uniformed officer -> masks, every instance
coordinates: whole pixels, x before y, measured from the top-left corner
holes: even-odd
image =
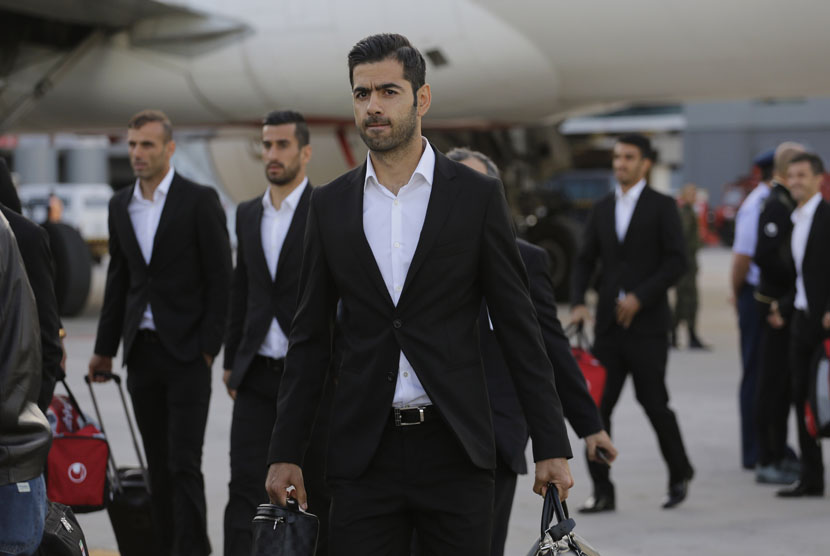
[[[692,349],[707,349],[696,334],[696,320],[698,309],[698,291],[696,282],[698,270],[697,253],[702,245],[699,233],[698,219],[694,207],[697,196],[697,189],[694,184],[690,183],[685,185],[681,193],[679,210],[686,248],[688,267],[686,273],[681,277],[676,286],[676,300],[674,308],[673,325],[671,338],[673,347],[677,347],[677,328],[681,322],[685,322],[688,329],[689,342],[688,347]]]
[[[790,331],[788,322],[780,328],[773,328],[767,320],[772,301],[784,297],[795,288],[795,270],[790,251],[790,239],[793,226],[791,216],[796,204],[790,193],[787,182],[787,170],[791,160],[804,150],[804,146],[786,141],[775,150],[773,188],[763,204],[759,220],[754,261],[760,269],[760,282],[755,294],[761,318],[761,341],[760,364],[756,404],[759,447],[756,481],[760,483],[790,484],[798,478],[797,462],[788,456],[787,443],[787,423],[790,405],[790,384],[789,355]]]

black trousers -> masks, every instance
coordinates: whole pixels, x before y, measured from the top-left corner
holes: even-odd
[[[271,434],[276,416],[276,404],[283,368],[282,361],[256,356],[237,391],[231,426],[230,455],[231,477],[229,485],[229,497],[224,516],[224,556],[250,556],[253,542],[252,522],[257,506],[270,501],[264,487],[268,469],[267,457]],[[317,555],[324,556],[328,553],[327,531],[330,496],[324,479],[325,455],[331,384],[327,384],[326,390],[307,454],[303,466],[304,481],[308,496],[309,512],[318,516],[320,522]]]
[[[611,416],[628,374],[632,376],[636,398],[644,410],[656,434],[662,455],[668,466],[670,483],[679,482],[690,475],[691,467],[684,446],[675,414],[668,406],[669,397],[665,382],[665,378],[668,349],[667,335],[631,335],[619,329],[610,334],[597,337],[593,353],[608,371],[600,409],[606,431],[611,434]],[[589,471],[593,480],[595,493],[609,493],[613,491],[609,467],[595,462],[588,462]]]
[[[439,418],[418,425],[403,427],[387,426],[368,469],[357,479],[329,478],[332,496],[329,548],[331,556],[352,556],[359,554],[378,556],[409,556],[413,532],[417,534],[420,555],[480,556],[490,551],[494,485],[493,470],[479,468],[473,465],[460,443],[447,425]]]
[[[741,450],[742,466],[747,469],[751,469],[756,465],[758,457],[758,444],[757,411],[756,407],[760,361],[761,317],[757,302],[754,298],[754,287],[745,283],[740,290],[737,303],[739,322],[741,362],[743,370],[739,390],[739,399],[741,434]]]
[[[756,406],[759,441],[758,464],[765,466],[777,463],[785,459],[787,455],[787,430],[789,411],[791,404],[790,348],[791,334],[789,324],[781,329],[772,328],[765,320],[761,326],[761,353]],[[760,314],[766,315],[769,307],[762,303]]]
[[[211,372],[203,358],[185,364],[175,360],[152,333],[140,332],[129,357],[127,383],[147,459],[156,534],[156,546],[147,554],[207,556],[211,551],[207,532],[204,481],[201,469],[203,444],[211,391]]]
[[[808,381],[810,377],[810,367],[815,354],[825,336],[820,323],[814,319],[810,319],[803,311],[796,311],[792,319],[791,330],[790,356],[792,377],[792,399],[797,412],[797,426],[801,456],[801,481],[808,487],[824,488],[823,463],[820,442],[809,435],[803,416],[804,404],[808,395]]]
[[[517,481],[517,475],[504,461],[500,456],[497,461],[497,466],[495,473],[494,505],[492,538],[490,556],[503,556]]]

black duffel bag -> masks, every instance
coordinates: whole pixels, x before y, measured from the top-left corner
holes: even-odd
[[[526,556],[555,556],[562,555],[585,556],[600,556],[599,552],[578,535],[573,532],[575,521],[567,516],[566,510],[560,501],[557,489],[554,484],[549,482],[544,500],[542,514],[540,538],[534,544]],[[555,519],[555,523],[551,523]]]
[[[258,506],[256,515],[253,520],[253,543],[252,556],[314,556],[317,544],[319,527],[319,520],[315,515],[302,511],[294,498],[288,498],[286,507],[273,504],[262,504]]]
[[[90,556],[84,535],[76,518],[71,508],[60,503],[49,501],[42,540],[35,556]]]

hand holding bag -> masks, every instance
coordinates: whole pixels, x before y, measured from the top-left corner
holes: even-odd
[[[572,532],[576,524],[572,518],[568,518],[559,497],[555,484],[549,483],[544,500],[542,514],[540,538],[529,551],[527,556],[557,556],[562,555],[585,556],[600,556],[599,552],[578,535]],[[555,516],[556,522],[551,524]]]
[[[253,520],[253,541],[252,556],[314,556],[318,540],[319,520],[315,515],[301,511],[295,499],[289,498],[286,507],[273,504],[262,504],[258,506],[256,515]]]

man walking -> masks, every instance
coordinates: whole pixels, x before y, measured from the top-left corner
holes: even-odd
[[[628,374],[632,375],[637,398],[655,430],[663,457],[669,468],[668,496],[662,507],[671,508],[681,503],[686,497],[693,470],[686,453],[675,414],[668,406],[669,397],[665,382],[669,330],[672,322],[666,293],[686,269],[685,248],[676,204],[673,199],[655,191],[647,185],[646,178],[655,157],[648,139],[640,135],[626,135],[618,139],[613,152],[613,167],[617,184],[615,192],[599,201],[592,209],[585,228],[585,239],[574,269],[572,322],[586,322],[591,316],[584,302],[586,290],[597,263],[601,263],[599,298],[596,316],[594,354],[607,369],[607,378],[600,409],[606,430],[611,432],[611,416]],[[594,462],[588,463],[594,486],[594,494],[579,511],[590,513],[615,510],[615,493],[608,467]]]
[[[338,298],[341,302],[342,358],[334,400],[326,473],[332,492],[330,551],[334,555],[407,553],[414,529],[426,553],[475,555],[489,552],[496,456],[487,393],[478,342],[478,315],[484,297],[514,379],[531,434],[536,462],[536,493],[552,482],[565,497],[572,481],[566,459],[571,455],[551,367],[534,314],[500,183],[441,155],[421,135],[421,120],[431,105],[431,90],[425,82],[425,60],[404,36],[387,34],[368,37],[355,45],[349,55],[355,122],[370,151],[365,164],[313,192],[308,219],[298,311],[293,323],[269,454],[268,494],[274,501],[283,502],[291,485],[302,507],[307,504],[301,466],[331,354],[331,330]]]
[[[528,274],[529,291],[537,316],[548,356],[554,366],[556,387],[559,393],[565,416],[578,436],[585,439],[587,456],[594,462],[605,456],[609,464],[616,458],[617,452],[603,427],[600,414],[589,392],[583,375],[572,355],[570,343],[559,321],[550,270],[550,258],[545,249],[518,238],[519,252]],[[490,556],[503,555],[518,474],[527,474],[525,451],[528,438],[527,424],[501,348],[494,332],[487,308],[483,303],[479,319],[481,350],[492,412],[497,454],[492,542]],[[454,148],[446,156],[494,178],[501,178],[498,169],[492,160],[482,153],[464,148]],[[598,449],[605,450],[603,455],[596,454]]]
[[[162,554],[205,556],[211,552],[206,525],[206,507],[201,462],[211,389],[210,367],[223,342],[232,264],[224,212],[214,189],[196,184],[177,174],[169,162],[175,150],[170,120],[160,111],[149,110],[138,113],[129,121],[127,138],[131,165],[137,178],[134,186],[122,189],[112,197],[109,207],[110,261],[94,353],[88,366],[91,379],[99,381],[109,380],[99,372],[110,372],[119,341],[123,337],[123,360],[127,368],[127,384],[147,457],[156,532],[156,547],[149,538],[147,549]]]
[[[267,470],[268,444],[276,415],[276,401],[288,343],[287,335],[296,309],[299,275],[311,187],[306,174],[306,167],[312,155],[308,125],[301,114],[289,110],[269,113],[262,123],[262,151],[266,177],[270,184],[265,193],[240,204],[237,209],[236,228],[238,243],[224,356],[224,381],[234,402],[231,432],[229,500],[225,510],[224,556],[250,556],[252,543],[252,521],[258,505],[269,501],[264,486]],[[311,511],[319,517],[321,524],[318,554],[327,554],[326,542],[329,500],[323,478],[321,435],[316,434],[315,449],[306,458],[306,471]],[[328,414],[330,408],[324,407],[320,413]]]

